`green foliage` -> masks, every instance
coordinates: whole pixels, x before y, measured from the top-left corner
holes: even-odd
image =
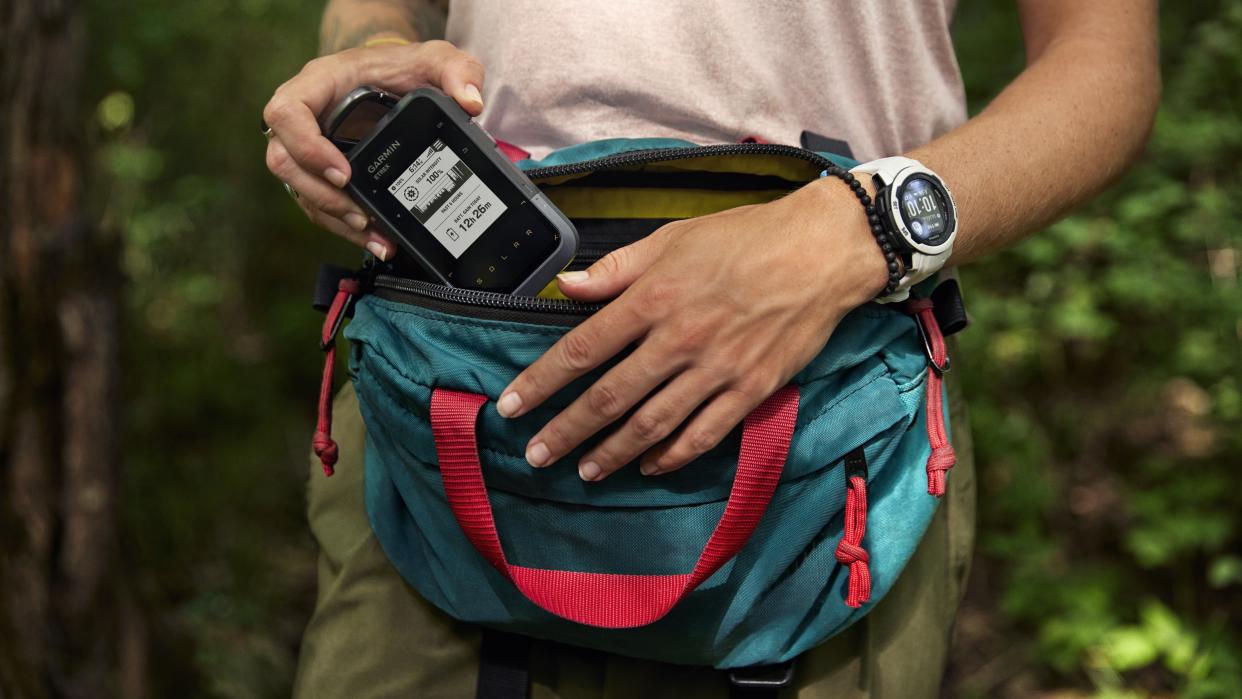
[[[1242,697],[1241,640],[1229,620],[1237,617],[1242,564],[1237,556],[1242,501],[1233,466],[1242,458],[1238,385],[1242,378],[1242,232],[1242,119],[1237,85],[1242,84],[1242,1],[1165,5],[1164,101],[1147,154],[1134,170],[1091,206],[965,274],[974,327],[964,335],[961,368],[967,379],[980,473],[980,564],[1000,578],[999,602],[1011,634],[1037,638],[1027,662],[1046,686],[1089,686],[1101,697],[1176,693],[1188,697]],[[980,14],[968,7],[957,33],[963,40],[962,66],[970,83],[983,54],[996,48],[969,39],[998,18]]]
[[[1188,0],[1163,6],[1165,100],[1148,153],[1138,167],[1090,207],[964,274],[968,304],[975,320],[956,365],[967,381],[980,468],[980,533],[974,606],[998,640],[974,658],[961,653],[953,694],[994,695],[998,685],[975,686],[972,671],[1017,648],[1022,679],[1003,691],[1022,696],[1043,688],[1091,692],[1100,697],[1181,696],[1197,698],[1242,696],[1242,643],[1236,630],[1242,584],[1236,463],[1242,462],[1242,236],[1242,0]],[[123,235],[126,300],[122,537],[126,562],[149,618],[157,696],[275,697],[289,694],[298,638],[314,595],[314,552],[302,514],[308,443],[317,382],[316,316],[306,302],[318,261],[350,264],[359,258],[347,245],[311,228],[265,170],[258,115],[271,90],[313,55],[319,6],[291,0],[203,0],[191,3],[89,2],[92,35],[90,125],[96,156],[92,193],[102,221]],[[976,111],[1022,68],[1021,35],[1011,4],[963,2],[955,30],[970,101]]]
[[[94,37],[90,79],[97,174],[92,192],[103,222],[123,235],[126,296],[122,537],[126,569],[131,571],[150,616],[155,696],[277,697],[290,692],[297,643],[315,593],[315,552],[304,522],[304,488],[318,379],[317,316],[308,305],[317,264],[326,259],[352,265],[360,257],[351,247],[311,227],[264,167],[265,142],[259,131],[261,108],[276,86],[314,55],[320,7],[290,0],[207,0],[182,4],[135,0],[89,3]]]

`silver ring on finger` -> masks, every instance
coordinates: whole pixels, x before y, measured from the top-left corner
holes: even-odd
[[[299,193],[287,182],[282,182],[285,190],[294,200],[298,200],[300,197]]]

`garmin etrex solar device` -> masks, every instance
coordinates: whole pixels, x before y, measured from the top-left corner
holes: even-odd
[[[346,191],[399,246],[435,278],[450,286],[534,296],[573,259],[579,240],[574,226],[500,150],[496,143],[450,98],[433,88],[421,88],[399,99],[375,88],[358,88],[332,110],[322,124],[325,135],[347,155],[352,171]]]

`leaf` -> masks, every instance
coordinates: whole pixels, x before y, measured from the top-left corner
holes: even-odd
[[[1242,582],[1242,557],[1231,554],[1216,557],[1212,560],[1208,572],[1208,582],[1214,588],[1220,589]]]
[[[1159,657],[1159,649],[1153,640],[1142,627],[1121,627],[1111,631],[1104,640],[1101,647],[1102,656],[1111,666],[1119,671],[1133,670],[1149,665]]]

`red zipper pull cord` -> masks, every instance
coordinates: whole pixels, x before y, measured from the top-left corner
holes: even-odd
[[[928,493],[937,497],[944,496],[946,485],[946,472],[953,467],[956,461],[955,453],[948,439],[942,400],[942,374],[950,367],[945,341],[933,312],[931,299],[921,298],[911,298],[905,305],[906,311],[915,316],[931,365],[928,376],[926,393],[927,405],[927,427],[931,453],[927,463]]]
[[[312,443],[314,453],[320,459],[325,475],[330,477],[334,472],[334,466],[338,459],[338,446],[331,436],[332,416],[332,395],[335,360],[335,339],[345,317],[345,312],[353,298],[358,295],[361,287],[357,279],[342,279],[338,284],[338,290],[327,312],[321,332],[321,347],[325,352],[325,360],[319,395],[317,424]]]
[[[844,533],[835,550],[835,557],[842,564],[848,566],[848,587],[846,605],[852,608],[857,608],[870,600],[871,582],[868,563],[869,555],[861,543],[865,533],[867,505],[866,480],[861,475],[848,476],[844,520]]]

